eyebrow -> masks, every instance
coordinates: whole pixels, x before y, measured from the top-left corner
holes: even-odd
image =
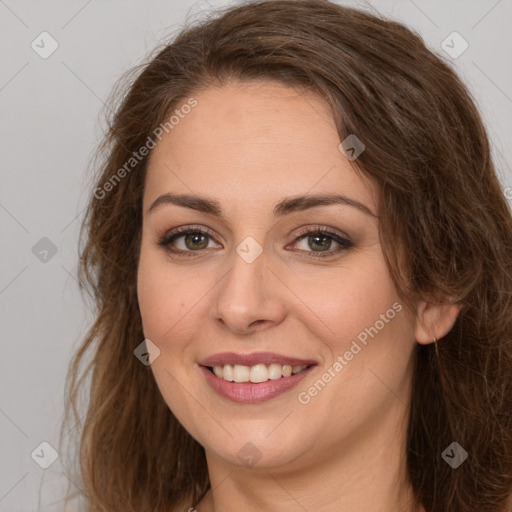
[[[282,200],[274,206],[273,215],[279,217],[295,212],[299,212],[319,206],[340,205],[351,206],[370,216],[377,218],[377,215],[372,212],[367,206],[355,200],[339,194],[325,194],[323,195],[311,195],[290,197]],[[218,217],[223,217],[224,213],[220,204],[217,200],[190,194],[175,194],[167,193],[158,197],[151,205],[148,210],[148,214],[165,205],[175,205],[191,209]]]

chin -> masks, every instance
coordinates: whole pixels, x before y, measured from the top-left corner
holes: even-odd
[[[228,429],[232,437],[222,430],[218,435],[212,437],[211,432],[200,435],[196,438],[205,448],[206,452],[231,464],[257,469],[269,469],[288,465],[307,451],[310,444],[301,432],[295,432],[286,427],[281,430],[277,426],[282,417],[278,422],[274,419],[263,422],[258,422],[258,426],[247,422],[245,426],[241,426],[236,430],[232,428]]]

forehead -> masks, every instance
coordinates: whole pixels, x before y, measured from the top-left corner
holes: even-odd
[[[213,86],[192,97],[198,103],[186,114],[182,114],[178,122],[165,134],[152,151],[147,171],[144,202],[146,206],[160,194],[169,192],[199,194],[217,198],[222,202],[239,205],[276,203],[279,197],[312,193],[344,193],[374,209],[374,190],[368,179],[355,172],[353,166],[339,149],[340,140],[329,107],[319,96],[272,82],[240,83],[231,82],[222,86]]]

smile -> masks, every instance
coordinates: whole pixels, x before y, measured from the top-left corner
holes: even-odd
[[[317,366],[317,362],[279,354],[263,352],[248,354],[229,353],[225,352],[210,357],[200,362],[199,367],[203,374],[209,387],[222,397],[234,402],[251,404],[269,400],[285,393],[293,388]]]
[[[253,366],[237,365],[232,365],[228,364],[221,366],[216,364],[213,368],[209,367],[212,372],[219,378],[229,382],[243,383],[247,382],[256,383],[263,383],[269,380],[276,380],[296,374],[306,369],[310,365],[302,365],[292,366],[288,364],[283,364],[273,363],[269,365],[261,364],[257,364]]]

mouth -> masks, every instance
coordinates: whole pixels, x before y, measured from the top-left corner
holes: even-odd
[[[198,364],[205,378],[207,383],[218,395],[231,401],[245,403],[256,403],[272,399],[292,389],[317,366],[318,362],[269,353],[246,354],[224,353],[209,358]]]
[[[250,382],[254,384],[264,383],[270,380],[274,381],[289,377],[300,373],[315,365],[311,364],[300,365],[280,364],[276,363],[266,364],[261,363],[252,366],[227,364],[223,365],[207,366],[204,367],[218,378],[228,382],[242,383],[246,383]]]
[[[234,402],[244,404],[255,404],[267,401],[286,394],[294,388],[316,368],[318,364],[292,365],[273,363],[266,365],[261,363],[252,366],[236,365],[217,365],[211,366],[199,365],[208,386],[222,398]]]

